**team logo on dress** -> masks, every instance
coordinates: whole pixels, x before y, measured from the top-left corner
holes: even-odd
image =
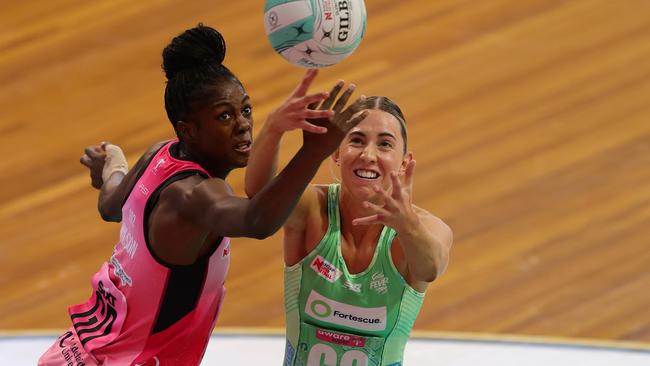
[[[388,278],[384,276],[384,274],[380,272],[375,272],[372,276],[372,278],[370,282],[369,287],[375,291],[380,294],[384,294],[387,293],[388,289]]]
[[[313,270],[328,281],[333,283],[341,276],[342,272],[337,268],[330,263],[321,256],[320,255],[315,257],[310,266]]]
[[[164,165],[166,162],[167,161],[163,158],[160,158],[156,163],[156,164],[152,170],[153,174],[157,175],[158,170],[160,166]]]
[[[371,331],[381,331],[386,329],[387,311],[386,306],[370,308],[354,306],[336,301],[328,298],[312,290],[306,302],[304,311],[308,315],[323,322],[344,326],[355,329]]]

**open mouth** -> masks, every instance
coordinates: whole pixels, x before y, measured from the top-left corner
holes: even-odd
[[[234,150],[241,153],[249,153],[251,149],[251,145],[252,145],[251,141],[246,141],[237,144],[234,146]]]
[[[381,175],[377,172],[372,170],[360,169],[356,169],[355,171],[354,169],[354,174],[358,177],[362,179],[369,180],[375,180],[379,178],[380,176]]]

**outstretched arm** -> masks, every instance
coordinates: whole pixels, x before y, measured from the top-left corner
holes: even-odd
[[[261,239],[273,234],[280,228],[293,210],[305,189],[317,171],[322,161],[332,153],[349,130],[362,120],[366,115],[362,113],[357,117],[347,119],[343,122],[336,123],[328,120],[320,120],[316,122],[319,126],[328,128],[325,134],[315,134],[303,131],[304,144],[283,170],[250,199],[235,197],[225,181],[217,178],[207,179],[193,186],[189,180],[186,184],[173,185],[168,188],[170,201],[181,210],[181,214],[188,220],[199,224],[206,229],[223,236],[238,237],[244,236]]]
[[[254,142],[246,171],[245,182],[245,189],[248,196],[252,197],[258,192],[274,177],[277,166],[277,156],[282,135],[288,131],[299,128],[303,130],[320,134],[326,133],[327,129],[319,128],[330,122],[336,125],[342,125],[349,122],[355,125],[365,117],[365,113],[354,116],[358,109],[356,103],[343,110],[355,88],[352,84],[348,86],[347,90],[337,99],[344,85],[344,81],[339,81],[329,93],[321,93],[305,96],[310,85],[317,74],[315,70],[310,70],[286,102],[279,108],[272,112]]]
[[[309,132],[320,134],[328,132],[326,128],[309,123],[307,119],[329,118],[333,116],[334,112],[330,110],[315,110],[306,108],[311,104],[318,103],[328,97],[328,93],[323,92],[310,95],[306,95],[309,87],[317,75],[317,70],[308,70],[303,79],[283,104],[271,112],[253,144],[246,171],[245,182],[245,189],[247,196],[251,197],[262,189],[276,174],[280,139],[285,132],[296,129],[302,129]]]
[[[327,156],[303,147],[296,154],[286,167],[276,177],[251,199],[243,198],[234,196],[228,184],[223,179],[213,178],[204,180],[192,187],[175,186],[177,193],[170,192],[176,199],[174,206],[179,208],[182,216],[208,230],[222,236],[237,237],[250,237],[261,239],[268,237],[277,231],[283,224],[296,205],[306,187],[317,171],[322,160]]]
[[[169,196],[161,197],[179,207],[182,215],[189,221],[197,223],[207,230],[222,236],[264,238],[276,232],[285,222],[321,164],[338,146],[349,130],[355,126],[366,116],[368,112],[358,113],[358,104],[353,104],[343,112],[336,113],[343,109],[351,91],[344,93],[337,101],[332,111],[328,111],[338,95],[338,90],[328,96],[323,93],[305,96],[308,86],[316,75],[316,71],[310,71],[287,101],[272,114],[270,121],[278,121],[269,124],[269,128],[279,126],[278,130],[271,129],[271,135],[262,136],[257,142],[256,153],[259,159],[252,159],[252,171],[259,173],[247,176],[249,180],[247,191],[252,198],[248,199],[235,197],[227,183],[221,179],[213,178],[198,182],[188,179],[168,187]],[[273,178],[273,163],[279,140],[282,132],[300,127],[303,131],[303,145],[279,175]],[[306,108],[311,104],[317,104],[327,96],[320,109]]]
[[[377,186],[375,191],[381,195],[384,205],[378,205],[368,202],[364,202],[364,207],[375,213],[369,216],[353,220],[353,225],[375,224],[379,223],[395,229],[405,257],[408,271],[413,279],[420,282],[432,282],[444,272],[449,260],[449,253],[453,240],[452,230],[441,220],[428,212],[412,204],[411,200],[412,180],[416,161],[411,160],[406,167],[403,177],[403,183],[397,172],[391,173],[392,189],[390,193]]]

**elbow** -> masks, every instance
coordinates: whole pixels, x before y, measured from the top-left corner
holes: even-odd
[[[267,231],[256,231],[252,236],[254,239],[261,240],[265,239],[274,234]]]
[[[110,222],[114,222],[118,223],[121,221],[119,217],[116,216],[106,212],[100,211],[100,215],[103,221]]]
[[[257,212],[248,221],[251,225],[250,236],[256,239],[260,240],[265,239],[271,236],[277,232],[280,226],[275,224],[274,220],[267,215],[263,212]]]
[[[259,240],[262,240],[267,238],[274,234],[277,230],[271,230],[267,228],[254,225],[252,228],[253,229],[249,231],[249,237]]]
[[[429,265],[423,267],[419,273],[414,273],[415,277],[421,281],[430,283],[434,281],[440,277],[445,271],[447,267],[448,261],[447,257],[443,256],[438,258],[433,258],[429,261]]]
[[[433,269],[433,270],[422,273],[416,276],[420,281],[425,282],[432,282],[438,279],[442,273],[444,271],[440,271],[437,269]]]
[[[100,215],[102,219],[103,220],[107,222],[121,222],[121,214],[120,210],[117,210],[106,207],[100,203],[98,206],[98,210]]]

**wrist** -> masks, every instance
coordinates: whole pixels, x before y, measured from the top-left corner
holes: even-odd
[[[311,145],[305,145],[303,144],[300,148],[296,155],[300,155],[300,157],[304,159],[308,159],[311,161],[317,161],[319,165],[329,154],[325,154],[321,151],[315,147],[311,147]]]
[[[275,111],[270,113],[262,129],[266,135],[270,135],[270,137],[278,138],[279,140],[285,131],[282,127],[278,116],[276,116]]]
[[[126,175],[128,171],[128,164],[124,155],[122,151],[118,146],[109,144],[105,147],[106,153],[106,157],[103,169],[102,170],[102,178],[104,182],[108,181],[108,180],[112,174],[119,171]]]
[[[411,209],[410,209],[408,213],[405,213],[404,218],[402,225],[398,228],[396,228],[397,233],[402,237],[413,237],[417,236],[422,226],[421,220],[417,214]]]

